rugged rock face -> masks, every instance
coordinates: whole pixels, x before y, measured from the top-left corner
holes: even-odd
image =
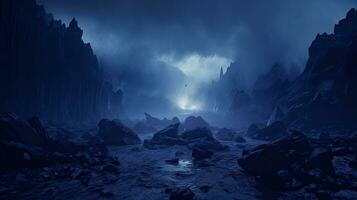
[[[99,127],[98,136],[102,139],[103,139],[104,143],[108,145],[119,145],[117,146],[129,145],[140,144],[141,142],[140,138],[130,129],[121,123],[121,122],[113,120],[104,119],[99,122],[98,127]]]
[[[220,112],[229,112],[235,95],[237,90],[246,90],[246,83],[242,67],[236,62],[232,62],[224,74],[222,67],[220,71],[220,76],[219,80],[213,82],[210,86],[207,91],[206,97],[206,101],[207,106],[212,108],[212,110]]]
[[[357,99],[357,82],[355,77],[357,76],[357,59],[356,55],[357,51],[357,41],[356,37],[357,31],[357,10],[351,9],[347,14],[335,27],[333,34],[318,34],[309,49],[309,58],[305,70],[297,79],[289,89],[288,95],[282,98],[282,105],[286,108],[287,112],[284,121],[290,125],[309,130],[314,128],[334,126],[357,128],[354,120],[357,115],[357,109],[356,105]]]
[[[278,101],[281,96],[286,95],[288,89],[291,83],[290,80],[293,77],[287,71],[283,65],[279,64],[275,64],[269,71],[262,75],[258,77],[253,87],[252,96],[253,102],[261,107],[261,114],[266,118],[274,108]]]
[[[37,5],[34,0],[1,0],[0,5],[1,10],[0,19],[0,66],[0,112],[14,112],[22,118],[28,118],[35,115],[47,120],[58,121],[83,121],[100,119],[101,117],[120,113],[122,94],[120,90],[114,92],[110,84],[105,82],[96,57],[93,53],[91,46],[82,41],[82,31],[78,26],[77,22],[74,18],[67,27],[61,21],[53,19],[52,15],[47,13],[42,6]]]
[[[230,108],[230,112],[237,113],[247,110],[248,107],[251,106],[252,102],[250,95],[248,95],[245,91],[241,90],[238,90],[234,92],[234,95],[232,103]]]

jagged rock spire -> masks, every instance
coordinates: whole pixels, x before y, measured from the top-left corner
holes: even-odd
[[[221,67],[220,72],[220,80],[224,79],[223,78],[223,67]]]
[[[83,30],[79,28],[77,20],[74,18],[73,18],[70,23],[68,27],[68,30],[74,34],[76,38],[77,37],[82,38],[83,32]]]
[[[74,18],[73,18],[70,23],[69,26],[69,28],[78,28],[78,23],[76,19]]]

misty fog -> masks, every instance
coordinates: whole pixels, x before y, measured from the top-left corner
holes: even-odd
[[[332,24],[345,15],[345,11],[357,4],[352,0],[341,1],[329,0],[277,1],[237,1],[233,0],[217,1],[161,1],[153,3],[149,1],[105,1],[93,0],[87,1],[73,0],[69,1],[41,0],[48,10],[53,13],[55,17],[63,19],[67,23],[74,17],[79,20],[81,27],[85,30],[83,37],[85,41],[90,43],[99,59],[100,66],[106,69],[106,75],[112,82],[115,88],[123,90],[126,117],[142,118],[144,111],[162,117],[171,117],[183,113],[215,109],[205,103],[205,90],[212,82],[218,80],[221,67],[225,73],[230,63],[235,62],[235,66],[246,87],[237,89],[251,90],[258,76],[268,71],[273,65],[278,63],[297,76],[304,68],[307,58],[308,48],[317,33],[332,32]]]

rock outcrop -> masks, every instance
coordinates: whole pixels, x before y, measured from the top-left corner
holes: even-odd
[[[141,142],[140,138],[130,129],[124,125],[120,122],[115,120],[102,119],[98,124],[99,130],[97,135],[103,140],[105,144],[110,145],[115,145],[120,146],[129,145],[140,144]]]

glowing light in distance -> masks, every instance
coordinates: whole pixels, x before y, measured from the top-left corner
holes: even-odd
[[[191,110],[189,111],[199,110],[201,106],[198,102],[193,101],[186,97],[182,97],[177,100],[177,105],[180,109],[185,110]]]

